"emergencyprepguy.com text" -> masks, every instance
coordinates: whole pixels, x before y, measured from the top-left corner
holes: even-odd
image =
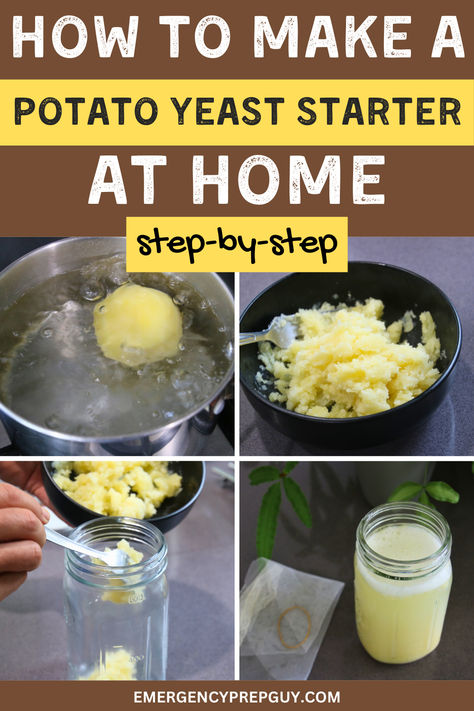
[[[212,704],[217,705],[238,704],[260,704],[264,703],[279,704],[295,704],[300,703],[315,704],[341,704],[341,691],[307,689],[306,691],[296,690],[244,690],[240,689],[234,690],[191,690],[154,690],[150,691],[140,690],[133,690],[133,704]]]
[[[158,268],[162,271],[282,271],[283,260],[286,268],[301,271],[347,271],[347,218],[341,217],[322,218],[289,217],[180,218],[172,217],[148,218],[128,217],[127,222],[127,270],[132,271],[152,271]]]

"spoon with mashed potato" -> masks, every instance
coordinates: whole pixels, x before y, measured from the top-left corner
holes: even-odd
[[[104,551],[97,550],[85,545],[73,541],[54,530],[46,526],[45,531],[47,540],[56,544],[87,556],[94,560],[98,560],[110,567],[123,567],[129,565],[132,559],[128,550],[123,546],[112,550],[108,549]]]
[[[163,291],[131,283],[127,283],[118,288],[97,304],[94,309],[94,328],[98,344],[105,356],[130,367],[135,367],[167,358],[174,357],[177,353],[183,333],[181,313],[171,297]]]

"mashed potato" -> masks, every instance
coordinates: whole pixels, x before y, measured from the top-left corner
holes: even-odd
[[[104,591],[101,597],[102,601],[111,602],[118,604],[132,604],[142,602],[145,598],[144,587],[140,587],[130,590],[117,590],[113,589]],[[117,549],[121,550],[127,554],[128,558],[128,565],[134,565],[140,563],[143,558],[143,554],[132,547],[127,540],[121,539],[117,545]],[[110,587],[120,587],[128,585],[127,578],[113,578],[109,580]],[[93,558],[93,562],[99,565],[105,566],[106,564],[100,559]],[[112,550],[106,546],[105,551],[109,552]]]
[[[133,367],[175,356],[178,351],[179,343],[183,332],[181,313],[169,295],[159,290],[129,283],[121,286],[94,307],[94,325],[97,341],[104,355],[125,365]]]
[[[152,517],[165,498],[176,496],[181,490],[182,478],[179,474],[169,472],[167,462],[153,461],[132,461],[128,462],[114,461],[85,461],[69,462],[54,462],[54,482],[74,500],[85,507],[103,515],[118,516],[128,516],[140,519]]]
[[[435,325],[429,311],[419,315],[422,328],[422,342],[415,347],[405,342],[399,343],[402,333],[412,331],[414,314],[410,311],[387,328],[382,319],[384,306],[382,301],[370,298],[364,304],[358,303],[354,307],[323,305],[318,308],[299,310],[299,337],[285,350],[265,342],[261,344],[259,357],[265,368],[275,376],[274,390],[269,397],[270,401],[285,404],[288,409],[306,415],[318,417],[343,418],[369,415],[395,407],[419,395],[436,381],[440,374],[435,365],[440,353],[440,343],[436,335]]]
[[[117,549],[122,551],[126,553],[128,557],[129,563],[131,565],[140,563],[143,558],[143,554],[132,547],[128,541],[122,538],[117,545]]]
[[[105,655],[105,663],[98,664],[93,670],[90,675],[84,677],[80,677],[79,680],[84,680],[88,681],[95,680],[136,680],[136,663],[130,653],[124,649],[119,649],[112,651],[107,651]]]

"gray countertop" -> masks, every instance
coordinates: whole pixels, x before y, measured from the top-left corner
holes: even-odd
[[[427,277],[442,289],[450,298],[458,311],[463,328],[463,343],[460,358],[452,377],[450,391],[443,403],[430,419],[404,438],[370,448],[351,451],[332,451],[319,446],[295,442],[273,428],[257,414],[241,389],[240,420],[240,453],[247,456],[284,455],[298,456],[313,455],[327,456],[333,454],[353,455],[441,456],[474,454],[474,430],[471,412],[474,395],[474,308],[472,269],[474,262],[474,238],[427,238],[423,237],[407,238],[365,238],[351,237],[349,241],[349,258],[355,260],[380,261],[409,269]],[[285,274],[281,273],[242,273],[240,277],[240,306],[242,311],[257,294]]]
[[[471,462],[444,462],[437,463],[432,479],[447,481],[461,493],[461,500],[457,505],[441,504],[437,507],[446,516],[453,535],[452,563],[453,567],[453,583],[441,641],[437,649],[423,659],[407,665],[392,665],[376,662],[364,650],[358,639],[355,625],[353,595],[353,560],[356,528],[360,520],[371,507],[364,499],[355,474],[355,466],[353,462],[317,463],[302,462],[291,473],[307,495],[313,518],[313,526],[309,530],[301,523],[287,501],[283,500],[272,559],[297,570],[345,582],[345,586],[311,672],[309,679],[373,679],[377,680],[446,679],[471,679],[474,662],[474,617],[472,613],[472,595],[474,544],[472,524],[474,512],[474,476],[470,472]],[[252,486],[248,485],[248,473],[256,465],[261,466],[260,462],[241,462],[240,528],[241,532],[240,559],[241,585],[251,561],[256,558],[255,537],[257,515],[262,496],[268,485]]]
[[[166,535],[169,552],[168,578],[170,586],[170,603],[168,679],[211,680],[234,679],[234,499],[232,487],[223,484],[223,480],[210,470],[219,463],[208,463],[208,474],[203,491],[187,518]],[[43,562],[39,569],[30,574],[22,587],[0,603],[0,680],[28,680],[47,679],[58,680],[66,678],[66,661],[67,657],[62,588],[63,552],[57,545],[47,543],[44,550]]]

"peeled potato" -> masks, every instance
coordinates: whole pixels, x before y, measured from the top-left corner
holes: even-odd
[[[104,355],[128,366],[134,367],[176,355],[182,334],[182,321],[180,311],[167,294],[158,290],[133,284],[126,284],[121,286],[96,305],[94,311],[94,325],[97,341]]]

